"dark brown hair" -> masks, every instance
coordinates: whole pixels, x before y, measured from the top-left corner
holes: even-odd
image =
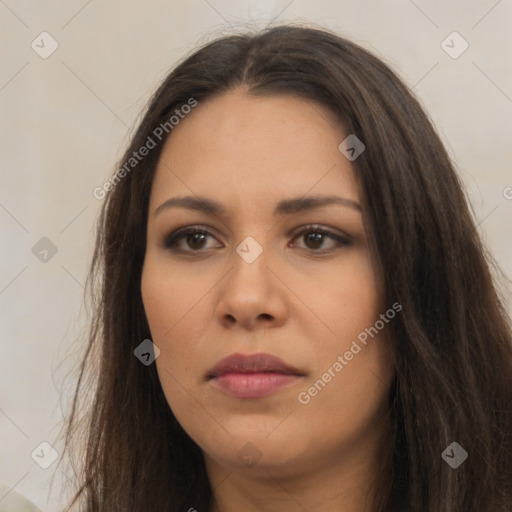
[[[396,376],[389,392],[392,438],[371,512],[502,512],[512,509],[512,336],[508,317],[493,280],[491,260],[481,242],[452,162],[418,100],[385,63],[357,45],[326,30],[289,25],[222,37],[203,46],[176,66],[154,94],[123,158],[123,166],[158,127],[191,98],[201,101],[241,86],[252,95],[291,94],[323,105],[340,117],[347,134],[355,134],[367,147],[354,163],[364,200],[364,212],[377,258],[383,270],[386,303],[400,302],[404,310],[389,326],[396,348]],[[66,451],[76,450],[76,494],[66,510],[80,503],[83,511],[183,511],[193,507],[200,512],[209,510],[212,494],[201,451],[178,424],[162,392],[155,365],[145,366],[134,356],[134,348],[151,336],[141,298],[141,275],[145,252],[148,203],[154,173],[165,139],[117,182],[107,194],[99,217],[96,247],[88,279],[94,315],[66,430]],[[468,460],[453,470],[440,455],[455,440],[469,453]]]

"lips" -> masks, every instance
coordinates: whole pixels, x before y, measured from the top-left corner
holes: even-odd
[[[287,364],[279,358],[268,354],[259,353],[249,355],[233,354],[217,363],[207,374],[206,379],[219,390],[225,394],[238,398],[263,398],[296,381],[306,375],[298,369]]]

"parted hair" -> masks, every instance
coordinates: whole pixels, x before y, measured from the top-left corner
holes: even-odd
[[[170,115],[193,97],[198,103],[241,86],[251,95],[293,95],[329,108],[340,120],[345,134],[355,134],[365,145],[365,150],[353,163],[363,199],[364,217],[372,243],[372,253],[382,268],[386,303],[399,302],[404,309],[389,326],[396,353],[396,369],[388,400],[392,437],[383,460],[372,512],[503,512],[512,510],[512,335],[506,301],[497,284],[498,272],[478,233],[474,217],[452,161],[418,99],[384,61],[359,45],[325,29],[291,24],[226,35],[204,44],[178,63],[155,91],[120,163],[124,165]],[[165,138],[106,193],[97,223],[96,244],[86,285],[92,314],[65,430],[65,446],[72,462],[75,490],[66,510],[97,512],[210,510],[213,495],[201,451],[176,420],[163,393],[154,364],[146,367],[134,356],[134,348],[151,336],[141,297],[141,275],[145,252],[149,195]],[[444,461],[441,453],[455,440],[469,455],[456,470]]]

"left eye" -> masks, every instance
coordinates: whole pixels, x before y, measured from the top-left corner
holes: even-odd
[[[165,248],[174,252],[197,253],[205,249],[205,242],[209,237],[214,238],[206,229],[198,227],[186,227],[178,230],[167,236],[163,243]],[[316,226],[308,226],[294,236],[293,240],[304,238],[306,248],[314,252],[328,252],[334,249],[349,245],[351,242],[347,236],[342,236],[335,233]],[[327,240],[334,242],[334,247],[328,248],[321,248]],[[189,249],[184,248],[179,244],[185,239]]]
[[[306,242],[307,248],[313,250],[314,252],[318,252],[319,246],[323,245],[326,240],[329,240],[335,242],[334,246],[343,246],[350,245],[350,241],[348,237],[339,235],[335,233],[319,227],[311,226],[299,232],[294,238],[294,240],[298,238],[303,237]],[[332,249],[325,249],[320,252],[328,251]]]

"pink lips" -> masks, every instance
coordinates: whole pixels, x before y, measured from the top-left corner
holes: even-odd
[[[278,358],[263,353],[248,355],[234,354],[222,360],[213,367],[207,375],[207,379],[221,391],[230,396],[237,398],[261,398],[271,394],[301,377],[305,374],[297,369],[288,365]]]

